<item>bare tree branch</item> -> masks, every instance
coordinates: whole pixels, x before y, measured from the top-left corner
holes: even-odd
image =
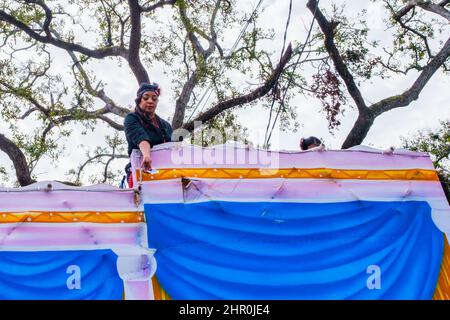
[[[446,14],[440,10],[443,9],[448,12],[444,7],[448,4],[450,3],[450,1],[448,0],[443,0],[438,3],[439,4],[435,4],[431,1],[417,0],[411,0],[394,15],[394,19],[398,21],[399,20],[404,16],[410,12],[415,6],[419,6],[426,10],[439,14],[447,18],[448,19]],[[440,7],[441,9],[437,8]]]
[[[408,26],[399,19],[398,22],[404,29],[409,31],[421,38],[425,45],[427,52],[428,55],[430,59],[433,57],[429,44],[428,39],[427,37],[418,31]]]
[[[26,100],[35,106],[36,108],[37,109],[47,116],[49,116],[50,111],[46,108],[34,98],[29,95],[21,95],[20,97]],[[0,79],[0,85],[2,85],[8,89],[10,93],[14,94],[14,93],[19,89],[15,88],[6,82],[4,80]]]
[[[335,65],[337,71],[345,83],[350,94],[358,107],[359,115],[353,127],[342,145],[344,149],[360,144],[364,140],[376,117],[387,111],[391,110],[395,108],[408,106],[411,102],[418,99],[420,93],[431,78],[439,68],[443,65],[450,55],[450,37],[438,54],[433,58],[429,62],[423,69],[419,76],[410,89],[402,94],[388,98],[367,107],[357,86],[354,79],[343,60],[334,42],[334,32],[332,24],[325,17],[319,8],[316,9],[317,5],[317,0],[309,0],[307,6],[312,13],[316,12],[315,16],[325,37],[325,46],[329,54]],[[395,16],[398,21],[417,5],[417,1],[410,1],[407,5],[400,10]],[[448,1],[443,1],[440,3],[445,5]],[[423,1],[419,5],[425,5]],[[432,10],[438,10],[434,6]]]
[[[107,42],[109,46],[113,46],[112,35],[112,27],[111,16],[109,12],[105,6],[105,2],[103,0],[99,1],[101,2],[105,15],[107,23]]]
[[[210,25],[210,31],[211,37],[207,37],[209,42],[209,47],[205,53],[205,58],[208,58],[213,52],[216,47],[221,51],[222,51],[221,47],[217,44],[217,34],[215,28],[215,24],[219,7],[220,9],[221,0],[217,0],[212,14],[211,17],[209,25]]]
[[[383,49],[384,52],[389,55],[388,61],[384,62],[380,59],[376,62],[380,64],[384,67],[384,68],[394,73],[400,73],[404,75],[406,75],[412,70],[422,71],[423,67],[419,65],[418,64],[416,60],[416,63],[409,66],[406,69],[402,70],[391,64],[391,61],[394,57],[394,53],[387,51],[384,47]]]
[[[175,113],[172,122],[172,126],[175,130],[181,127],[184,121],[186,107],[189,101],[193,91],[198,81],[197,70],[194,70],[187,81],[184,84],[180,95],[176,101]]]
[[[22,120],[26,118],[31,114],[36,111],[39,111],[39,109],[35,107],[33,108],[31,108],[24,113],[20,118]]]
[[[403,94],[384,99],[370,106],[370,108],[374,114],[375,117],[387,111],[400,107],[404,107],[408,105],[413,101],[418,99],[420,93],[428,82],[439,68],[441,67],[450,55],[450,38],[449,38],[438,54],[425,66],[419,76],[411,87],[406,91]]]
[[[13,163],[16,172],[16,176],[20,185],[25,186],[37,182],[31,178],[31,174],[29,168],[26,158],[22,151],[19,149],[15,143],[0,133],[0,150],[6,153]]]
[[[186,8],[186,4],[180,4],[179,7],[179,11],[181,19],[182,22],[186,30],[189,39],[194,49],[197,54],[203,57],[205,56],[206,50],[203,48],[194,32],[194,27],[187,16]]]
[[[2,10],[0,10],[0,21],[4,21],[13,25],[24,32],[29,36],[35,40],[47,44],[51,44],[62,49],[69,50],[81,53],[92,58],[101,59],[106,57],[115,56],[127,57],[128,53],[126,49],[118,47],[110,47],[93,50],[85,47],[78,44],[68,42],[56,39],[48,35],[42,36],[33,30],[28,26]]]
[[[141,6],[140,8],[141,12],[152,12],[158,8],[162,7],[166,5],[175,5],[176,1],[177,0],[162,0],[152,5],[146,6]]]
[[[202,123],[206,122],[210,120],[221,113],[227,110],[236,106],[248,103],[253,101],[264,96],[272,89],[280,75],[291,58],[293,53],[291,44],[289,45],[286,50],[280,62],[268,79],[266,80],[264,84],[259,87],[248,94],[242,95],[238,97],[229,99],[218,104],[214,106],[208,110],[200,114],[193,120],[184,124],[183,128],[189,131],[194,131],[194,122],[202,121]]]
[[[52,20],[53,16],[53,14],[49,7],[46,5],[44,1],[40,0],[25,0],[26,3],[32,4],[36,4],[40,6],[44,11],[46,16],[43,26],[43,29],[47,36],[50,36],[50,32],[49,30],[50,24]]]
[[[113,128],[119,131],[123,131],[124,130],[124,126],[115,122],[111,119],[103,115],[97,115],[96,118],[101,120],[107,123]]]
[[[108,171],[110,163],[116,158],[114,154],[114,157],[112,157],[109,159],[107,161],[104,167],[104,171],[103,176],[104,174],[104,178],[102,182],[103,183],[105,183],[106,182],[108,177],[108,172],[110,171]]]
[[[450,21],[450,11],[445,9],[443,5],[437,4],[435,4],[430,1],[431,2],[427,2],[420,4],[418,4],[418,6],[425,10],[432,12],[441,16]],[[447,3],[449,2],[447,1],[446,1]]]
[[[415,6],[416,5],[415,2],[411,1],[408,3],[395,14],[394,17],[395,20],[398,21],[404,16],[410,12]]]
[[[108,157],[109,159],[110,157],[109,162],[115,159],[127,159],[129,158],[128,155],[123,155],[109,154],[101,153],[103,154],[98,154],[94,156],[90,157],[79,167],[77,175],[76,181],[80,181],[80,177],[83,171],[87,165],[94,161],[98,159]]]
[[[334,63],[336,69],[346,85],[348,91],[355,103],[359,111],[363,113],[368,111],[366,104],[358,87],[355,82],[354,78],[350,72],[341,55],[338,50],[334,41],[334,29],[333,24],[329,22],[318,7],[318,0],[309,0],[307,4],[308,8],[315,17],[325,37],[325,46],[327,51]]]
[[[140,59],[140,55],[141,35],[142,37],[141,28],[141,11],[138,0],[128,0],[130,11],[131,24],[130,39],[127,61],[138,82],[138,83],[149,82],[149,78],[148,74],[143,65]]]
[[[176,102],[176,106],[174,116],[172,122],[172,127],[176,129],[180,128],[184,121],[186,107],[190,100],[194,89],[198,82],[199,72],[199,68],[203,70],[203,66],[214,51],[217,46],[222,50],[217,43],[217,35],[215,30],[215,26],[218,10],[220,6],[221,0],[217,0],[209,22],[209,28],[212,36],[208,36],[202,32],[194,28],[187,16],[185,4],[181,4],[179,7],[180,16],[187,33],[187,36],[191,43],[195,51],[200,58],[199,61],[200,66],[189,75],[188,74],[188,79],[183,86],[181,93]],[[200,42],[195,34],[194,30],[201,33],[202,36],[209,41],[209,46],[206,50],[201,46]]]
[[[71,58],[83,79],[87,90],[89,94],[93,96],[102,100],[105,104],[104,108],[96,111],[93,113],[105,114],[103,113],[111,112],[119,116],[124,117],[129,113],[129,110],[125,108],[119,107],[111,98],[107,96],[103,89],[99,90],[94,89],[88,76],[81,63],[73,51],[66,50]],[[123,131],[123,126],[119,125],[108,119],[106,122],[110,123],[116,129],[118,125]],[[61,36],[54,30],[51,30],[55,37],[59,38]]]

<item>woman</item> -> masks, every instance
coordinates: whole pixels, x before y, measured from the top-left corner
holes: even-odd
[[[142,154],[142,160],[141,167],[145,170],[151,170],[151,159],[150,148],[156,145],[171,141],[172,131],[171,125],[166,121],[162,119],[155,113],[161,91],[159,85],[155,83],[143,83],[139,87],[135,101],[136,104],[134,112],[129,113],[124,120],[124,128],[128,145],[128,155],[130,156],[133,149],[139,149]],[[129,187],[132,188],[130,164],[129,163],[126,168]]]

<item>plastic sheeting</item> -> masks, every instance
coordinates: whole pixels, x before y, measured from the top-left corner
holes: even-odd
[[[131,299],[153,299],[153,292],[151,278],[156,268],[152,250],[148,249],[143,210],[136,202],[136,193],[132,190],[121,190],[111,186],[101,185],[81,187],[69,187],[53,181],[45,181],[22,188],[0,189],[0,299],[93,299],[110,300],[126,298]]]
[[[447,296],[448,270],[443,263],[445,234],[450,235],[450,209],[428,154],[402,151],[387,154],[379,150],[363,148],[348,150],[316,152],[281,152],[226,146],[203,148],[180,144],[163,146],[152,153],[152,163],[157,173],[140,175],[138,153],[133,153],[132,162],[136,179],[142,179],[142,195],[145,207],[149,245],[157,250],[155,255],[158,265],[156,275],[161,286],[169,296],[175,299],[432,299],[437,291],[439,297]]]
[[[240,203],[212,201],[192,204],[145,204],[146,217],[149,227],[149,245],[157,249],[156,258],[158,262],[157,278],[173,299],[432,299],[440,269],[443,249],[443,235],[432,222],[430,206],[425,202],[368,202],[364,201],[340,203],[315,204],[289,203]],[[380,269],[380,290],[370,289],[371,266]]]
[[[94,250],[96,251],[32,252],[0,252],[0,299],[29,300],[78,300],[82,299],[97,300],[117,300],[123,298],[123,283],[119,276],[116,266],[117,256],[110,250]]]

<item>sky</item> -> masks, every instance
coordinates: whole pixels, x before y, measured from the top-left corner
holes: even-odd
[[[410,136],[420,129],[430,129],[438,127],[440,120],[450,119],[450,77],[439,72],[431,80],[422,92],[419,99],[407,107],[390,111],[377,118],[363,144],[382,149],[392,146],[400,146],[402,137]],[[324,140],[328,149],[339,149],[357,117],[357,112],[349,106],[341,119],[342,125],[331,135],[328,130],[328,124],[323,113],[319,112],[320,106],[316,100],[310,97],[297,96],[292,103],[296,108],[301,124],[298,132],[281,132],[276,128],[270,143],[273,150],[298,150],[299,138],[314,135]],[[38,180],[66,180],[64,175],[69,169],[77,167],[79,163],[85,160],[82,144],[89,148],[104,144],[104,135],[115,132],[100,121],[95,131],[85,136],[81,134],[79,127],[74,127],[72,136],[64,142],[66,151],[57,165],[50,163],[47,159],[43,159],[35,170]],[[99,79],[107,83],[105,90],[116,102],[125,107],[131,106],[136,90],[136,82],[127,67],[120,68],[114,61],[103,62],[91,65]],[[264,0],[263,5],[264,11],[261,16],[261,25],[273,29],[276,37],[270,45],[274,50],[275,56],[279,56],[282,44],[289,4],[289,0]],[[367,103],[377,101],[395,94],[399,94],[411,86],[417,76],[414,72],[404,76],[394,76],[388,79],[364,83],[360,86]],[[354,16],[362,9],[367,9],[370,13],[368,22],[372,37],[390,41],[382,22],[383,12],[378,4],[369,1],[343,0],[335,0],[336,5],[347,2],[346,12]],[[257,106],[236,111],[240,122],[248,128],[249,136],[254,145],[262,145],[269,115],[268,111]],[[291,21],[287,36],[288,41],[303,42],[306,36],[305,26],[310,26],[312,15],[306,7],[306,0],[293,0]],[[166,119],[173,114],[175,104],[170,91],[172,80],[163,73],[165,66],[155,64],[147,67],[152,80],[160,83],[163,91],[158,108],[159,115]],[[71,62],[66,52],[55,48],[53,64],[57,67],[66,68]],[[252,11],[258,0],[239,0],[238,4],[242,10]],[[10,167],[11,163],[5,154],[0,152],[0,166]],[[113,168],[120,169],[127,163],[126,159],[114,162]],[[87,177],[97,168],[90,168],[84,176],[84,182],[88,184]],[[0,131],[8,136],[6,126],[0,120]],[[332,1],[322,0],[321,7],[328,7]],[[8,186],[12,182],[0,181],[0,185]],[[234,41],[236,35],[230,34],[229,41]]]

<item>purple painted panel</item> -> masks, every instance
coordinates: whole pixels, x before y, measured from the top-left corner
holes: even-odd
[[[49,192],[39,191],[30,191],[22,192],[18,191],[12,192],[0,192],[0,212],[35,211],[137,211],[133,198],[133,191],[124,192],[116,191],[101,192],[78,190],[57,190]]]
[[[390,169],[423,169],[434,170],[432,162],[428,156],[422,153],[409,153],[388,155],[374,152],[347,150],[315,152],[298,152],[294,153],[282,152],[269,152],[261,150],[252,150],[232,148],[202,148],[191,146],[186,146],[182,148],[164,149],[152,151],[152,163],[155,168],[222,168],[226,167],[247,168],[327,168],[375,170]],[[131,161],[135,164],[140,164],[138,159]]]
[[[121,225],[101,224],[81,224],[77,223],[63,224],[56,224],[22,223],[20,224],[4,224],[0,226],[0,246],[3,250],[6,247],[39,247],[43,250],[54,247],[71,247],[75,246],[78,248],[85,246],[94,248],[97,247],[108,247],[120,245],[128,245],[139,246],[139,235],[142,231],[143,224],[125,224]]]

